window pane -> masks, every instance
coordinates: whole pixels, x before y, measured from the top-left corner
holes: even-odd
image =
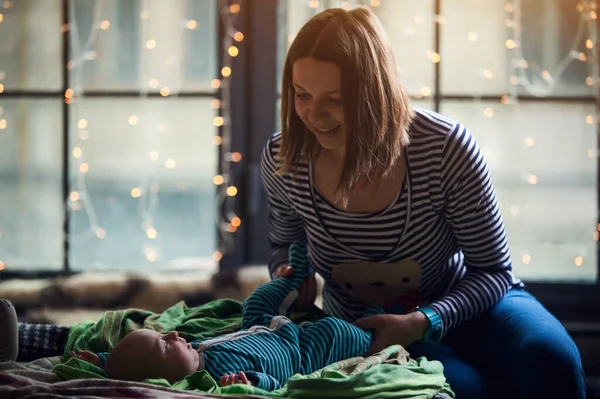
[[[61,173],[62,169],[62,145],[61,100],[28,100],[0,99],[0,269],[12,270],[19,269],[62,269],[62,242],[63,210]]]
[[[539,281],[595,281],[597,272],[596,248],[597,230],[597,145],[593,105],[562,103],[522,103],[518,105],[505,105],[497,103],[457,102],[442,102],[443,113],[464,123],[478,141],[487,160],[495,183],[502,213],[505,221],[516,273],[522,278]]]
[[[434,29],[435,17],[433,13],[433,1],[395,0],[381,0],[379,7],[373,7],[373,11],[379,17],[390,40],[403,82],[412,95],[428,95],[434,91],[434,74],[435,64],[431,61],[435,58],[434,49]]]
[[[404,82],[411,94],[418,95],[427,95],[433,91],[434,71],[434,65],[432,61],[433,39],[434,30],[433,1],[394,0],[372,1],[314,1],[280,0],[285,10],[285,17],[280,18],[280,43],[279,62],[282,67],[286,52],[297,33],[307,20],[326,7],[342,7],[348,9],[359,6],[369,6],[380,19],[388,35]]]
[[[217,63],[217,21],[216,0],[179,0],[166,2],[157,0],[130,0],[126,1],[108,0],[100,2],[96,0],[76,0],[72,7],[75,30],[72,35],[71,52],[73,70],[71,76],[71,85],[78,88],[100,90],[125,90],[158,91],[166,87],[170,93],[181,91],[214,91],[209,84],[215,78]]]
[[[71,124],[72,162],[72,200],[68,202],[72,210],[71,225],[71,263],[74,270],[91,267],[144,270],[185,265],[201,267],[213,267],[212,255],[216,248],[216,190],[212,181],[217,167],[217,151],[211,140],[216,132],[212,124],[213,112],[209,99],[87,99],[76,106]]]
[[[542,96],[557,95],[593,95],[592,81],[593,53],[595,22],[590,16],[591,10],[579,4],[579,0],[522,0],[520,10],[514,7],[515,2],[504,0],[443,0],[441,6],[442,17],[441,34],[441,89],[444,94],[487,95],[501,95],[507,93],[517,93]]]
[[[4,6],[0,8],[0,63],[0,84],[6,90],[59,90],[63,84],[61,77],[62,73],[61,45],[62,35],[60,31],[61,21],[60,0],[20,0],[18,1],[3,1]]]

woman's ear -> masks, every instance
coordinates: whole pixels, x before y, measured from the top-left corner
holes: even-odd
[[[97,354],[91,352],[86,350],[82,350],[79,354],[77,354],[73,351],[71,351],[72,356],[84,361],[91,363],[97,366],[100,366],[100,360]]]

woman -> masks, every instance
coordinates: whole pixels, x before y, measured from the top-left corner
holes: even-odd
[[[376,351],[395,343],[405,346],[412,356],[442,361],[448,381],[459,398],[510,397],[585,398],[585,389],[581,361],[577,348],[561,324],[531,296],[511,270],[511,257],[489,170],[477,144],[464,125],[436,113],[412,107],[400,81],[393,55],[380,22],[369,10],[360,8],[350,11],[329,8],[309,20],[291,44],[283,70],[281,121],[282,131],[270,137],[262,156],[262,173],[270,210],[269,234],[272,250],[269,266],[272,277],[293,275],[287,256],[290,242],[306,239],[311,263],[324,280],[323,301],[325,312],[375,330],[377,339],[370,351]],[[312,275],[300,288],[300,303],[309,304],[315,301],[316,284]],[[373,304],[382,305],[388,313],[357,320],[365,309]]]

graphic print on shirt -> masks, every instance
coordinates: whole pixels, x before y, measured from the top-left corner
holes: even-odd
[[[419,289],[421,282],[422,269],[420,264],[413,260],[403,260],[389,263],[383,263],[363,261],[345,264],[336,265],[332,267],[332,277],[336,284],[352,297],[369,306],[379,306],[394,313],[406,313],[418,306],[422,305]]]

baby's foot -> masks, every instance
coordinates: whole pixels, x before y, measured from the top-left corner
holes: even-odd
[[[11,302],[4,299],[0,299],[0,362],[11,361],[15,361],[18,354],[18,325],[16,312]]]

